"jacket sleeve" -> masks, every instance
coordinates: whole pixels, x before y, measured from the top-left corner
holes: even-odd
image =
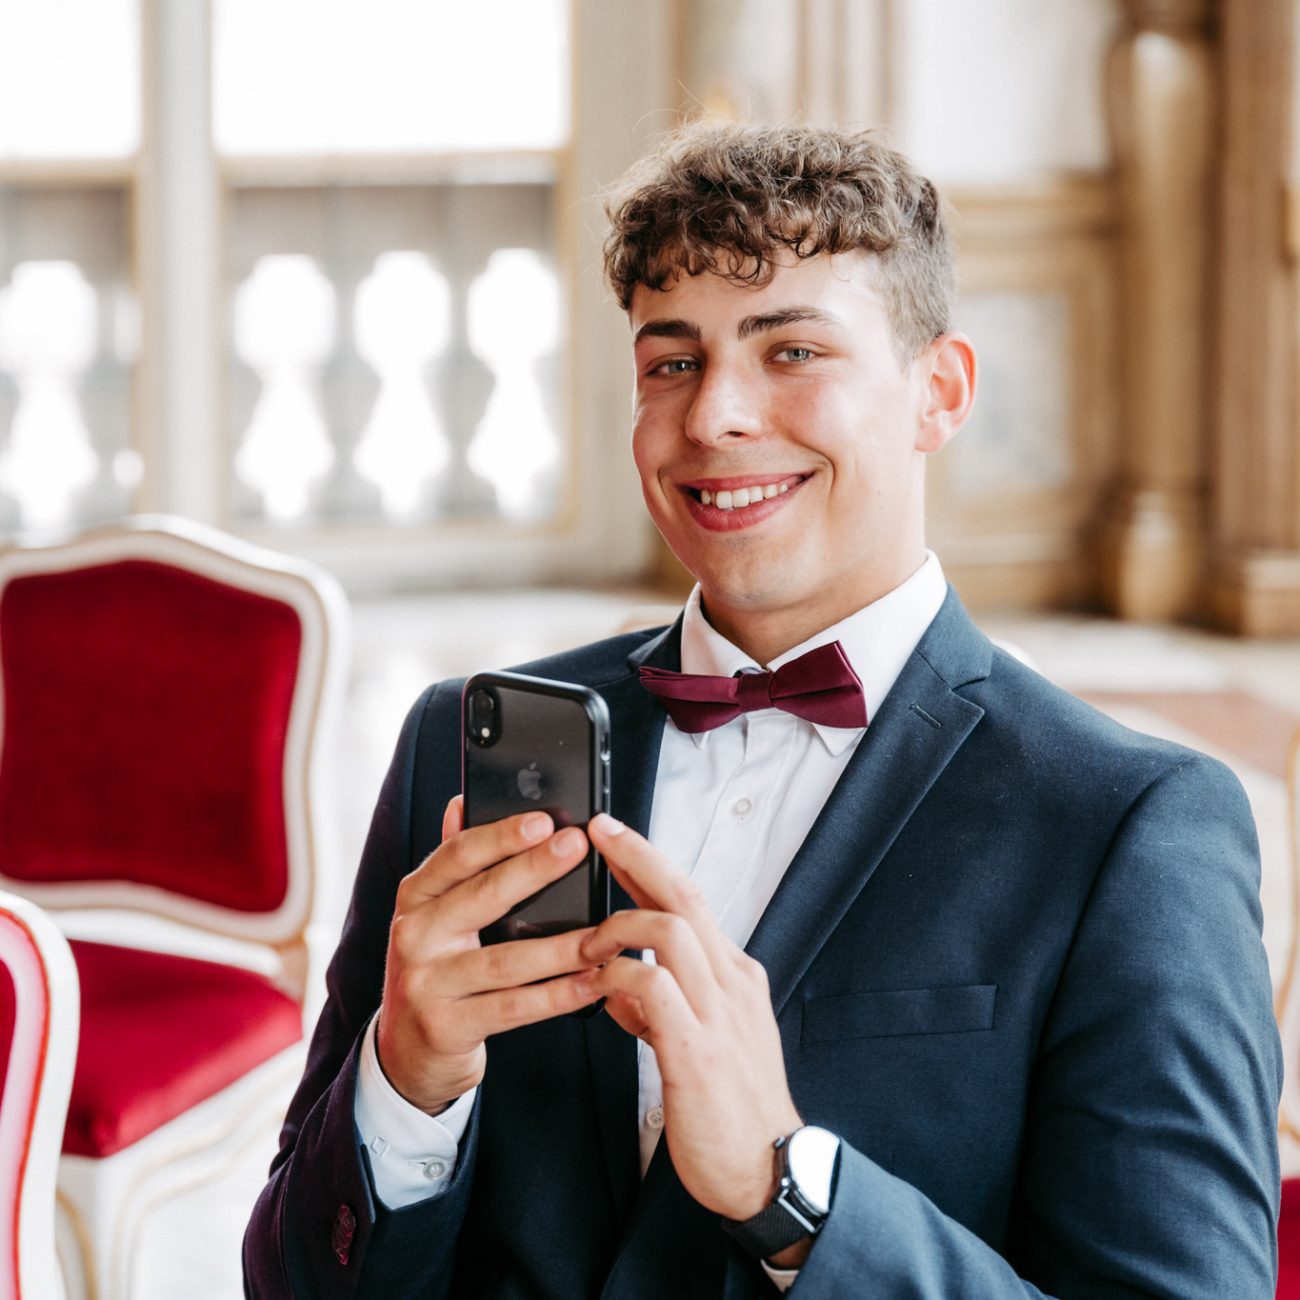
[[[367,1156],[358,1139],[354,1121],[357,1055],[362,1033],[381,1001],[388,933],[398,884],[430,846],[413,844],[413,800],[437,801],[439,809],[459,787],[454,730],[450,754],[440,755],[435,740],[447,740],[429,719],[456,709],[452,686],[427,690],[408,715],[374,813],[341,939],[327,972],[327,998],[310,1044],[305,1072],[288,1109],[270,1176],[255,1206],[244,1240],[245,1295],[252,1300],[382,1297],[386,1300],[444,1295],[451,1282],[455,1248],[472,1185],[478,1129],[476,1113],[462,1141],[456,1173],[445,1194],[400,1211],[388,1211],[375,1196]],[[423,750],[432,753],[433,762],[417,761]]]
[[[821,1296],[872,1294],[939,1300],[955,1297],[1167,1297],[1171,1300],[1272,1300],[1275,1288],[1279,1176],[1275,1125],[1281,1084],[1281,1057],[1261,936],[1258,847],[1248,804],[1235,776],[1214,760],[1194,755],[1160,776],[1134,801],[1111,840],[1079,919],[1041,1037],[1028,1097],[1011,1232],[1002,1255],[946,1216],[926,1197],[854,1150],[844,1149],[831,1213],[791,1294]]]

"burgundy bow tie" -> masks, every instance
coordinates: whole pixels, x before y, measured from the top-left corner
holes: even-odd
[[[851,666],[840,643],[836,641],[807,652],[772,671],[739,674],[731,677],[690,674],[644,666],[639,669],[642,684],[661,701],[679,730],[693,735],[721,726],[745,712],[774,707],[817,724],[845,728],[865,727],[868,720],[861,681]]]

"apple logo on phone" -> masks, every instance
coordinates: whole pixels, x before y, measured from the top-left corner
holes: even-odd
[[[520,795],[526,799],[539,800],[541,796],[542,774],[538,771],[536,762],[532,762],[528,767],[519,771],[517,775],[517,783]]]

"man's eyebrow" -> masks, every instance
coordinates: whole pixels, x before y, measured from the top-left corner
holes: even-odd
[[[647,338],[683,338],[698,342],[702,336],[698,326],[686,320],[677,318],[668,318],[649,321],[638,329],[634,337],[634,345]]]
[[[740,321],[737,333],[739,338],[743,340],[757,333],[781,328],[796,323],[813,323],[832,327],[841,324],[837,318],[811,306],[796,306],[772,312],[745,317]]]
[[[756,334],[798,323],[811,323],[834,327],[842,324],[837,318],[813,306],[794,306],[787,308],[742,318],[737,327],[737,337],[743,340]],[[664,318],[647,322],[638,329],[634,337],[634,345],[648,338],[682,338],[699,343],[702,336],[700,327],[691,321],[679,318]]]

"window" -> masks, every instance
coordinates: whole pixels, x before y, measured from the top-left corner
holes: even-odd
[[[0,0],[0,528],[31,530],[156,509],[191,515],[324,561],[355,587],[480,578],[619,576],[636,571],[648,554],[646,530],[628,522],[635,489],[625,450],[627,350],[621,317],[596,280],[599,221],[591,196],[640,152],[648,135],[669,125],[671,0],[629,8],[572,0],[365,0],[216,0],[179,6],[160,0]]]
[[[563,0],[490,0],[470,6],[432,5],[426,0],[293,0],[269,7],[260,0],[214,0],[214,133],[230,190],[226,261],[233,304],[230,397],[235,518],[284,526],[319,521],[424,524],[446,519],[546,520],[555,514],[566,440],[555,352],[563,341],[554,206],[569,139],[569,11]],[[376,159],[383,163],[384,181],[371,180]]]
[[[65,0],[39,4],[0,0],[0,529],[41,528],[124,512],[141,480],[142,463],[132,441],[132,380],[137,347],[137,305],[131,278],[131,197],[140,128],[138,20],[133,0]]]

